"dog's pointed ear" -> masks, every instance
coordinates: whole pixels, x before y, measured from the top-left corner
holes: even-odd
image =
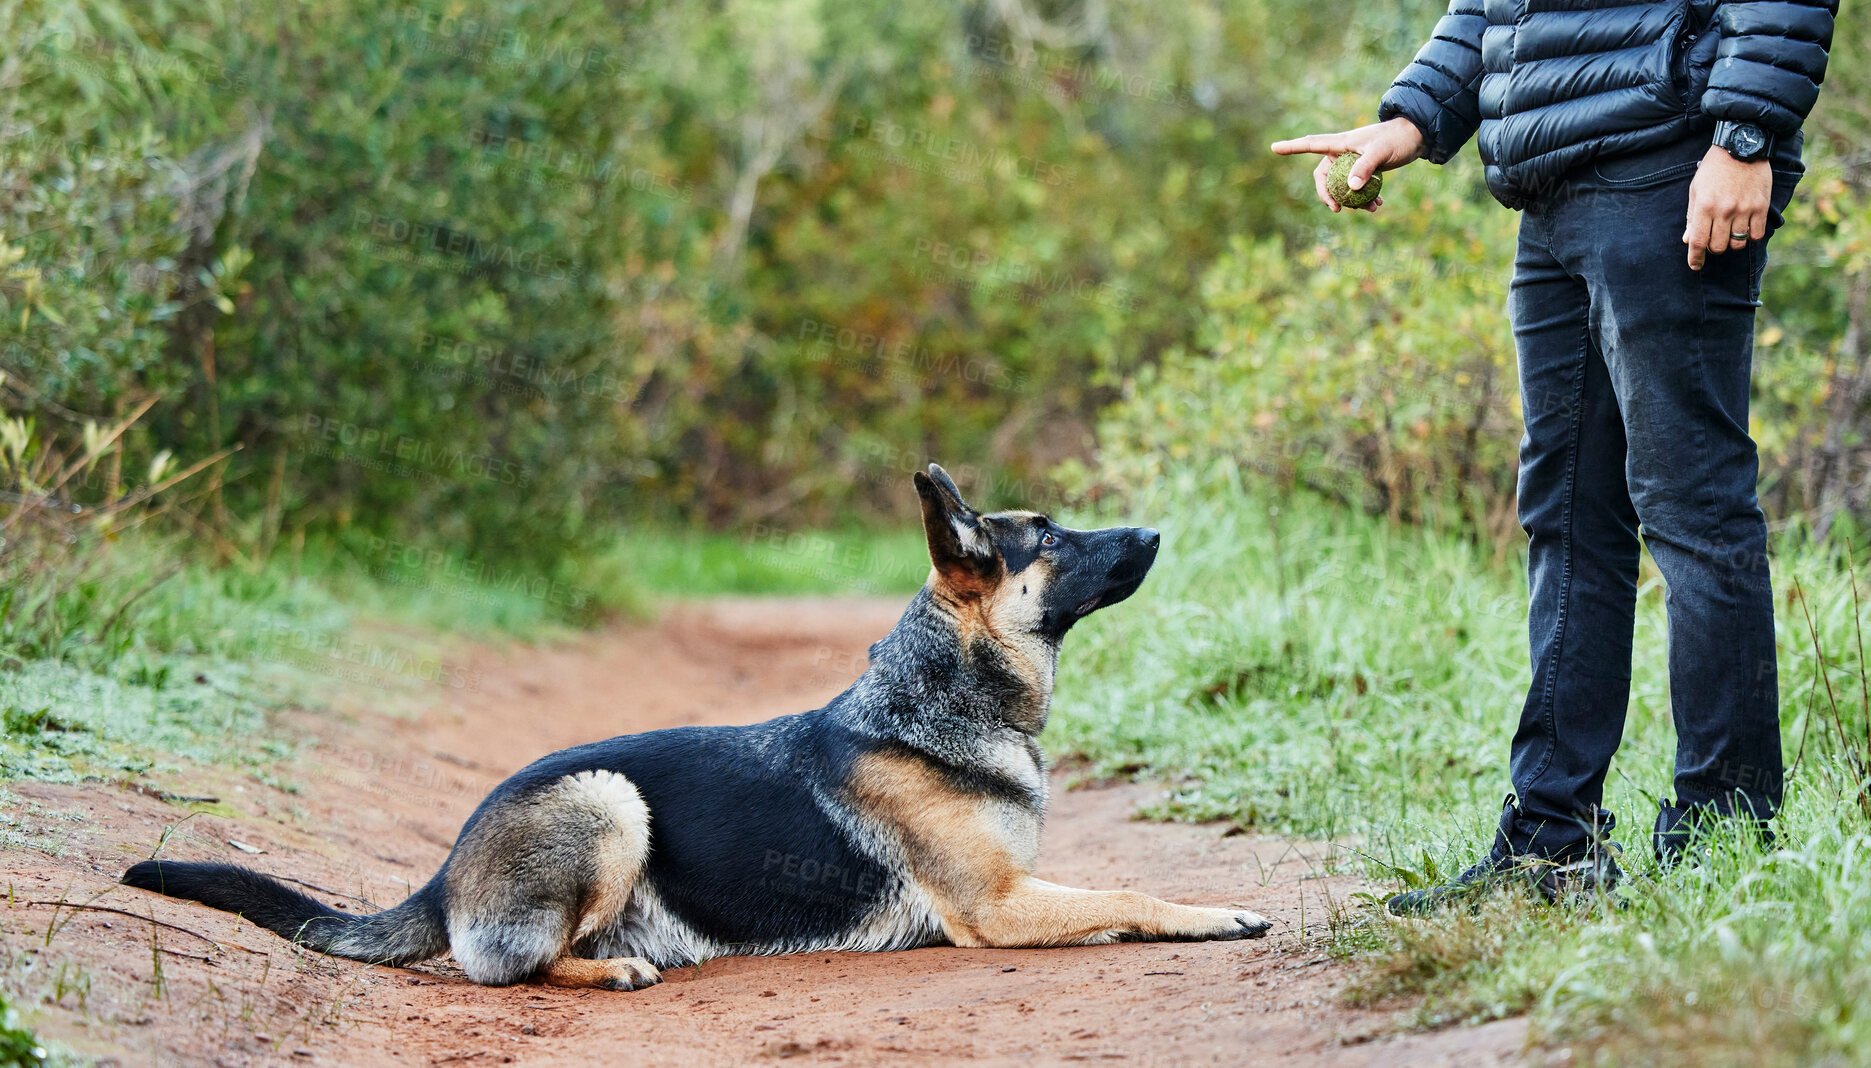
[[[951,579],[984,577],[991,570],[997,558],[995,551],[981,527],[978,514],[966,504],[954,482],[942,468],[931,463],[928,473],[916,472],[912,477],[920,498],[926,537],[932,561],[938,572]]]
[[[944,495],[951,509],[973,516],[977,514],[964,500],[956,484],[950,475],[939,464],[931,463],[927,466],[929,476]]]

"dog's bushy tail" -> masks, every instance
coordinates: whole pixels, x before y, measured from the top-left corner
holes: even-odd
[[[330,955],[382,964],[401,965],[435,957],[449,947],[437,881],[429,884],[395,907],[370,915],[353,915],[333,909],[269,876],[230,864],[145,861],[132,866],[121,879],[123,884],[233,912],[292,941]]]

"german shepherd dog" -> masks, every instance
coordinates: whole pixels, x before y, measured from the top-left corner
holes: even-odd
[[[1035,738],[1046,724],[1060,642],[1076,621],[1137,591],[1156,556],[1160,535],[1145,528],[1066,529],[1032,512],[976,513],[939,465],[913,474],[934,569],[893,630],[872,646],[865,674],[824,708],[749,726],[681,727],[593,742],[545,756],[497,786],[468,819],[443,867],[425,886],[394,908],[361,917],[336,911],[264,875],[234,865],[146,861],[129,868],[123,883],[224,909],[327,955],[400,966],[451,952],[473,982],[499,986],[533,979],[555,985],[631,990],[661,981],[658,969],[731,955],[894,950],[933,945],[1021,947],[1259,938],[1271,924],[1253,911],[1177,905],[1134,892],[1075,890],[1033,878],[1048,787],[1046,764]]]

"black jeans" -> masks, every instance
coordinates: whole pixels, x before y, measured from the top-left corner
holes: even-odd
[[[1503,814],[1495,852],[1571,858],[1615,821],[1601,807],[1608,766],[1621,741],[1629,695],[1640,528],[1666,584],[1671,705],[1678,738],[1673,801],[1666,800],[1656,828],[1660,849],[1708,814],[1771,818],[1781,799],[1782,757],[1778,723],[1774,623],[1763,516],[1756,497],[1757,452],[1747,430],[1752,340],[1766,241],[1709,257],[1701,271],[1689,270],[1682,241],[1690,184],[1708,141],[1584,165],[1550,200],[1524,212],[1509,304],[1518,352],[1526,432],[1520,448],[1519,515],[1529,539],[1531,685],[1512,745],[1511,776],[1518,798]],[[1776,169],[1770,234],[1798,179],[1797,146],[1790,169]]]

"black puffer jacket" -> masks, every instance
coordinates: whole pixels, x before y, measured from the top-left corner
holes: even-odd
[[[1478,130],[1489,188],[1508,207],[1524,207],[1553,193],[1568,169],[1595,157],[1652,148],[1712,127],[1716,120],[1751,121],[1780,138],[1794,137],[1815,102],[1825,71],[1837,0],[1663,0],[1659,2],[1568,0],[1453,0],[1432,37],[1383,97],[1379,118],[1408,117],[1424,132],[1430,161],[1444,163]]]

